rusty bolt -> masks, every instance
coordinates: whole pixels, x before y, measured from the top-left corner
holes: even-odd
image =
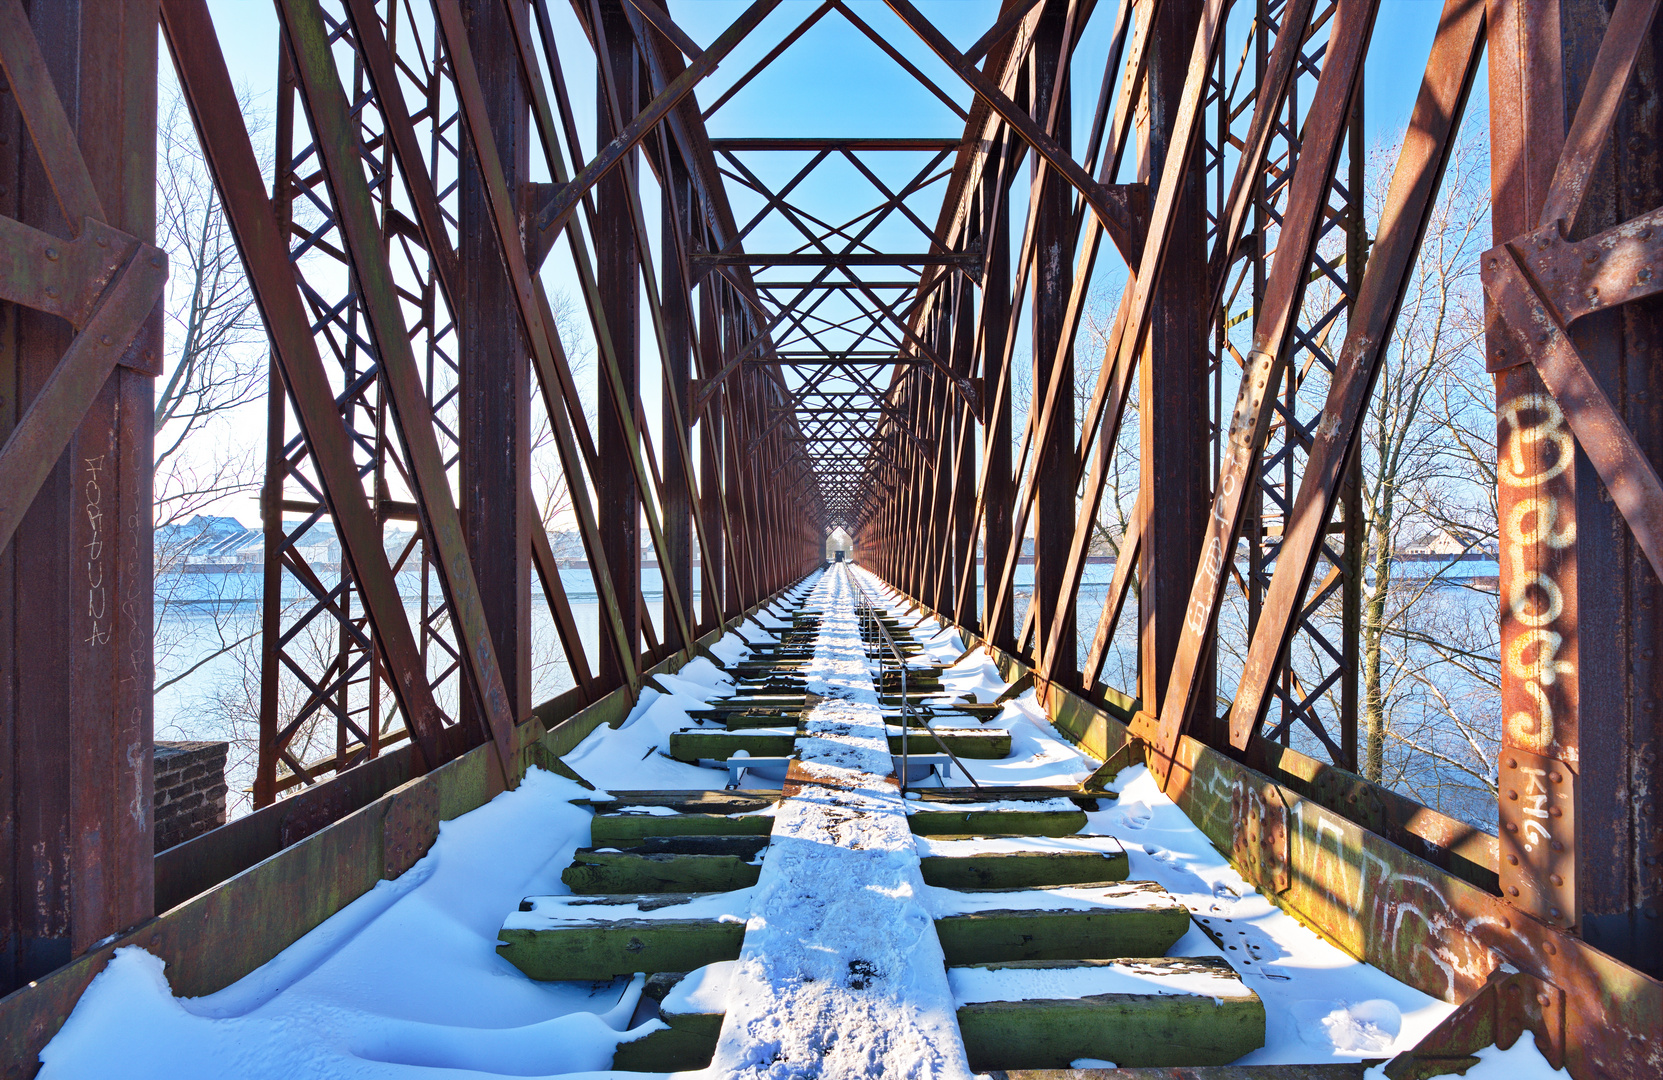
[[[1556,839],[1551,841],[1550,846],[1553,851],[1563,851],[1564,847],[1562,842]]]
[[[1509,790],[1507,794],[1509,801],[1516,801],[1519,797],[1516,790]]]
[[[1542,993],[1537,995],[1536,999],[1538,1004],[1543,1007],[1549,1006],[1551,1002],[1551,998],[1547,993]]]
[[[109,245],[108,237],[101,235],[97,237],[96,244],[101,248],[107,248]]]
[[[1488,265],[1490,269],[1496,269],[1500,262],[1493,256],[1488,259]]]
[[[1561,910],[1556,907],[1550,907],[1550,916],[1556,919],[1561,917]]]
[[[1557,947],[1551,940],[1544,943],[1544,948],[1548,955],[1552,956],[1557,954]],[[1556,918],[1559,913],[1557,908],[1552,909],[1552,913]]]
[[[1520,991],[1519,985],[1515,982],[1509,982],[1506,987],[1507,993],[1513,996],[1517,996]]]
[[[1519,889],[1515,886],[1509,886],[1507,891],[1509,896],[1515,897],[1519,896]]]
[[[1509,757],[1507,761],[1507,768],[1518,768],[1518,762],[1515,757]]]
[[[1651,268],[1648,266],[1640,269],[1637,273],[1637,280],[1642,283],[1647,282],[1652,279],[1653,273]]]
[[[1587,291],[1586,295],[1589,302],[1595,304],[1600,303],[1598,287],[1590,287]]]
[[[1500,922],[1503,929],[1512,929],[1510,918],[1502,915]]]
[[[56,287],[48,286],[45,291],[47,296],[50,298],[56,299],[59,295],[59,291]]]
[[[1519,862],[1517,856],[1510,853],[1506,857],[1509,865],[1517,866]]]
[[[1650,240],[1653,230],[1649,225],[1642,228],[1637,235],[1640,240]]]
[[[1549,879],[1552,885],[1556,887],[1563,886],[1564,880],[1562,876],[1556,873],[1549,875]]]
[[[100,342],[101,344],[107,347],[113,345],[113,340],[110,335],[101,335]]]
[[[1498,359],[1505,359],[1507,354],[1505,347],[1498,347],[1496,350],[1496,355]]]
[[[1557,806],[1550,807],[1549,812],[1550,816],[1556,818],[1562,816],[1563,812],[1561,808]]]
[[[59,253],[56,248],[48,247],[45,251],[46,258],[50,261],[57,261],[59,257]]]
[[[1559,783],[1563,780],[1562,774],[1556,770],[1549,773],[1549,777],[1552,782]]]
[[[1584,257],[1585,264],[1591,265],[1599,261],[1603,253],[1596,249],[1589,251]]]
[[[151,256],[150,263],[152,267],[159,268],[163,266],[163,260],[160,255]]]
[[[1514,833],[1518,832],[1518,826],[1516,822],[1509,821],[1505,826],[1507,831]]]

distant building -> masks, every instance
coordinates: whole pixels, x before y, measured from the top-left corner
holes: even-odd
[[[1498,558],[1498,546],[1494,540],[1461,530],[1435,528],[1423,534],[1412,542],[1401,547],[1394,553],[1398,558],[1411,559],[1462,559],[1485,560]]]
[[[154,543],[155,563],[159,572],[240,572],[244,567],[246,552],[250,545],[259,546],[262,540],[260,530],[248,528],[235,518],[209,515],[196,515],[186,522],[169,524],[156,529]]]
[[[162,526],[155,531],[155,563],[158,572],[219,573],[256,572],[263,566],[265,546],[263,531],[226,516],[196,515],[186,522]],[[296,545],[297,553],[316,569],[338,568],[341,561],[341,546],[332,524],[321,520],[307,530]],[[406,531],[387,536],[388,555],[396,555],[411,534]]]

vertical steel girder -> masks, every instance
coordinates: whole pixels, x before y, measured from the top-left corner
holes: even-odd
[[[1578,931],[1586,940],[1653,975],[1663,973],[1659,909],[1663,902],[1657,807],[1648,795],[1656,770],[1659,724],[1656,708],[1659,576],[1663,571],[1663,492],[1653,462],[1658,433],[1646,404],[1656,381],[1648,351],[1659,324],[1653,281],[1663,177],[1654,156],[1636,152],[1656,128],[1657,86],[1634,76],[1657,43],[1655,0],[1622,0],[1608,14],[1564,8],[1549,14],[1506,3],[1492,6],[1491,42],[1522,42],[1516,53],[1492,48],[1495,247],[1483,256],[1481,272],[1490,315],[1487,358],[1497,386],[1502,621],[1501,882],[1505,898],[1533,917]],[[1602,627],[1599,647],[1582,649],[1579,628]]]
[[[640,320],[639,260],[629,205],[636,196],[633,149],[619,155],[618,167],[604,174],[596,186],[596,272],[602,311],[612,346],[607,365],[618,377],[599,380],[597,451],[601,469],[595,480],[601,542],[609,553],[613,588],[620,597],[634,597],[641,592],[640,494],[629,471],[615,466],[639,453],[639,442],[626,427],[626,416],[639,394]],[[597,142],[612,143],[621,133],[614,128],[613,99],[630,115],[638,109],[638,62],[621,0],[602,0],[593,7],[591,30],[597,40]],[[622,682],[625,661],[618,653],[622,643],[611,641],[602,650],[598,671],[603,683]],[[639,608],[626,603],[621,609],[631,664],[639,664],[641,630]]]
[[[1211,640],[1228,580],[1225,565],[1245,521],[1249,493],[1256,491],[1255,477],[1291,349],[1294,326],[1327,208],[1326,194],[1344,144],[1353,88],[1360,76],[1374,17],[1372,4],[1341,6],[1334,26],[1321,79],[1311,107],[1263,305],[1259,311],[1253,343],[1229,425],[1212,508],[1201,549],[1200,564],[1183,613],[1182,631],[1160,707],[1155,770],[1164,779],[1168,775],[1179,735],[1203,698],[1211,710],[1212,694],[1202,674],[1210,658]],[[1152,534],[1142,549],[1148,554],[1157,538]]]
[[[150,747],[152,737],[151,474],[151,380],[160,370],[160,298],[168,262],[152,242],[155,232],[155,35],[153,10],[143,4],[36,6],[31,16],[17,0],[0,2],[0,66],[7,92],[0,96],[0,471],[0,630],[0,853],[0,994],[9,993],[153,913]]]

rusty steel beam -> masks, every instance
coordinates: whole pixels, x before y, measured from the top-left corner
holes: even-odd
[[[783,266],[802,266],[834,268],[868,266],[948,266],[964,268],[978,267],[982,261],[979,253],[928,253],[836,252],[825,254],[799,253],[699,253],[689,256],[697,275],[717,267],[732,266],[762,267]],[[860,289],[865,282],[850,281],[845,288]],[[759,287],[768,288],[772,284],[766,280],[758,282]]]
[[[439,6],[440,24],[450,49],[463,111],[482,122],[466,124],[485,181],[491,208],[490,223],[513,282],[515,303],[531,344],[533,361],[567,477],[580,476],[580,451],[572,430],[581,431],[581,410],[557,403],[554,394],[571,390],[571,375],[540,284],[533,276],[494,142],[483,136],[484,103],[458,11],[445,5]],[[634,598],[620,599],[613,585],[595,511],[586,486],[578,482],[569,488],[593,575],[612,633],[603,639],[614,643],[624,657],[623,677],[632,688],[638,683],[638,670],[624,642],[633,641],[625,628],[625,612],[634,609]]]
[[[204,0],[166,0],[162,6],[162,27],[230,226],[237,239],[252,289],[273,342],[274,352],[321,480],[323,497],[335,521],[392,680],[394,692],[422,751],[419,771],[446,761],[440,715],[382,543],[380,527],[366,498],[288,259],[287,248],[271,206],[263,194],[264,184]]]
[[[459,158],[458,256],[466,268],[460,306],[451,306],[460,324],[460,354],[457,501],[469,558],[478,584],[480,606],[513,714],[521,719],[532,710],[531,590],[533,533],[542,531],[541,517],[521,493],[529,482],[532,433],[530,351],[521,322],[503,315],[512,308],[514,284],[491,239],[489,188],[470,143],[462,143]],[[508,7],[524,7],[525,0],[463,0],[465,19],[487,109],[491,137],[502,150],[503,179],[512,192],[531,178],[527,95],[515,65],[513,23],[524,18],[523,10],[510,18]],[[464,697],[460,718],[477,722],[472,698]],[[397,82],[379,88],[378,98],[399,94]]]
[[[1645,404],[1653,365],[1643,358],[1659,327],[1657,301],[1649,297],[1648,216],[1663,199],[1663,175],[1641,147],[1655,129],[1656,88],[1630,75],[1655,42],[1655,2],[1624,0],[1611,11],[1567,8],[1544,11],[1502,3],[1492,9],[1493,230],[1497,245],[1482,261],[1489,325],[1488,366],[1496,372],[1501,553],[1501,881],[1505,902],[1546,923],[1573,928],[1594,946],[1655,976],[1663,969],[1659,913],[1663,900],[1655,809],[1645,796],[1656,780],[1657,605],[1663,597],[1656,575],[1658,486],[1651,453],[1659,434]],[[1592,232],[1576,246],[1585,266],[1566,274],[1559,246]],[[1598,647],[1584,647],[1582,627],[1601,627]],[[1586,1031],[1604,1051],[1613,1048],[1604,1032]],[[1611,301],[1619,311],[1583,315]]]
[[[0,4],[0,60],[7,92],[0,95],[0,248],[0,324],[0,428],[5,526],[0,561],[0,880],[0,994],[10,994],[154,912],[150,768],[153,707],[151,525],[153,377],[161,372],[161,308],[156,305],[167,263],[154,245],[156,35],[153,9],[141,3],[33,5],[32,16],[15,0]]]
[[[1131,202],[1131,190],[1123,185],[1103,185],[1091,177],[1058,141],[969,62],[927,18],[906,0],[885,0],[903,22],[921,38],[941,60],[999,114],[1022,139],[1083,197],[1127,262],[1135,262],[1143,243],[1143,230]]]
[[[484,732],[494,743],[505,775],[511,772],[511,737],[517,721],[516,703],[504,683],[482,597],[435,434],[431,408],[421,387],[418,371],[371,197],[358,157],[358,136],[330,49],[329,34],[316,0],[280,0],[279,13],[320,157],[328,177],[336,218],[360,289],[397,430],[410,465],[409,476],[421,512],[424,534],[437,551],[436,565],[461,642]],[[518,485],[511,480],[506,499],[518,507]],[[508,539],[516,552],[520,546],[513,534]],[[510,638],[518,649],[522,640],[517,633]]]
[[[1291,334],[1308,279],[1307,270],[1326,209],[1326,195],[1346,134],[1354,83],[1359,77],[1375,17],[1374,2],[1340,8],[1302,143],[1263,306],[1256,321],[1252,348],[1232,416],[1200,559],[1196,567],[1169,680],[1160,699],[1154,770],[1163,781],[1168,777],[1178,738],[1204,697],[1210,706],[1210,694],[1203,692],[1215,628],[1228,579],[1223,566],[1233,558],[1262,449],[1291,344]],[[1154,537],[1147,537],[1144,550],[1148,552]]]
[[[759,24],[781,0],[755,0],[741,15],[668,86],[636,113],[626,126],[615,132],[594,158],[539,211],[526,230],[536,250],[544,253],[563,228],[568,217],[589,192],[630,156],[636,145],[693,91],[699,82]],[[629,25],[620,11],[619,26]]]
[[[1230,742],[1244,750],[1269,706],[1270,683],[1293,631],[1293,624],[1321,554],[1324,530],[1341,496],[1346,462],[1356,454],[1357,440],[1425,230],[1485,46],[1483,8],[1466,0],[1447,0],[1441,17],[1401,155],[1394,173],[1335,375],[1311,449],[1260,619],[1254,631],[1230,715]]]
[[[1072,685],[1075,665],[1074,592],[1064,590],[1064,574],[1075,514],[1074,441],[1074,334],[1078,322],[1069,300],[1085,291],[1067,255],[1077,246],[1069,190],[1054,182],[1041,186],[1037,211],[1035,241],[1037,261],[1032,298],[1033,385],[1037,401],[1043,387],[1043,417],[1035,439],[1029,495],[1033,503],[1034,586],[1030,606],[1040,626],[1055,629],[1056,654],[1040,657],[1047,670]],[[1070,150],[1072,122],[1070,70],[1072,4],[1067,0],[1048,0],[1041,6],[1032,41],[1031,108],[1064,154]],[[1032,167],[1037,171],[1045,166],[1036,158]],[[1090,265],[1082,268],[1089,279]]]

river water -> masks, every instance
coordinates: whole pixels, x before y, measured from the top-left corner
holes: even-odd
[[[246,789],[251,785],[259,696],[260,573],[188,573],[158,578],[156,734],[158,739],[232,741],[229,769],[234,813],[246,811]],[[1489,687],[1454,666],[1405,645],[1394,686],[1394,705],[1415,745],[1399,737],[1387,751],[1397,754],[1392,786],[1476,824],[1494,826],[1494,797],[1471,777],[1440,763],[1430,751],[1465,754],[1481,772],[1486,741],[1473,750],[1472,727],[1482,734],[1500,722]],[[574,685],[549,612],[536,592],[531,624],[533,700],[547,700]],[[1218,678],[1220,714],[1227,710],[1245,650],[1245,604],[1235,590],[1220,621]],[[1137,686],[1137,610],[1134,596],[1127,605],[1105,659],[1102,682],[1131,693]],[[587,657],[597,656],[601,606],[586,567],[562,567],[562,576]],[[1088,564],[1076,601],[1079,658],[1083,664],[1114,574],[1112,563]],[[1494,617],[1494,595],[1452,585],[1424,596],[1419,603],[1442,605],[1481,629]],[[663,582],[656,567],[643,567],[641,584],[656,628],[663,624]],[[1015,621],[1020,628],[1032,593],[1033,565],[1020,564],[1015,574]],[[1287,736],[1290,745],[1323,761],[1330,755],[1304,726],[1296,724]],[[419,622],[420,576],[406,572],[398,578],[412,624]],[[283,602],[290,613],[304,610],[312,600],[293,577],[285,576]],[[1309,647],[1295,659],[1316,683],[1332,664]],[[1334,644],[1340,642],[1336,613],[1319,614],[1317,624]],[[334,640],[321,634],[313,674],[327,663]],[[1482,579],[1494,564],[1475,564],[1462,575]],[[440,707],[454,710],[454,677],[449,694],[439,693]],[[332,743],[304,757],[308,761],[333,750]],[[396,717],[387,717],[382,729],[403,727]],[[296,641],[290,651],[305,653],[305,641]],[[700,602],[695,571],[694,612]],[[301,693],[291,677],[288,693]],[[1331,716],[1332,709],[1320,703],[1317,710]]]

